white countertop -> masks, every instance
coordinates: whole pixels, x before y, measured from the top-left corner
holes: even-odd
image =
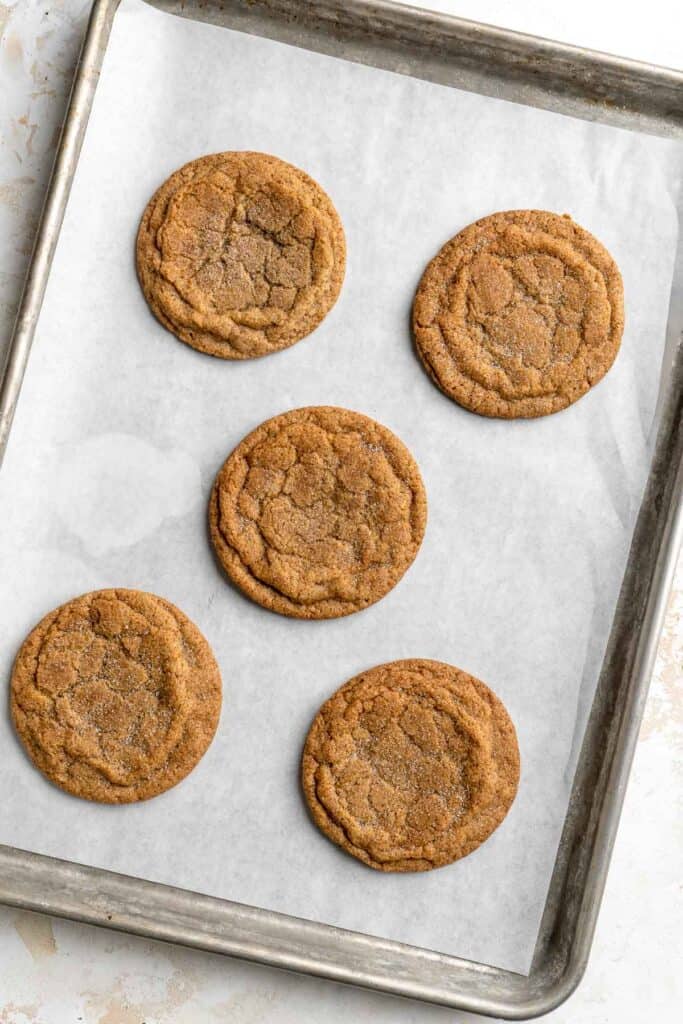
[[[408,1002],[83,926],[0,908],[0,1024],[192,1024],[203,1020],[241,1024],[273,1024],[322,1019],[334,1024],[352,1019],[400,1024],[481,1020],[471,1016]],[[683,940],[680,867],[682,859],[680,762],[683,728],[683,562],[675,582],[590,963],[583,984],[569,1002],[545,1019],[586,1024],[665,1024],[676,1019],[683,1001],[683,978],[674,953]],[[12,321],[73,68],[89,5],[81,0],[0,0],[0,335],[6,333]],[[577,0],[567,5],[518,0],[514,6],[502,0],[413,0],[419,5],[671,66],[683,66],[683,20],[677,2],[653,0],[643,9]]]

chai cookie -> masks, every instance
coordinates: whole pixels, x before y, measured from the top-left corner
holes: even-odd
[[[15,729],[31,760],[57,786],[76,796],[104,803],[125,803],[147,799],[169,789],[189,774],[209,747],[217,726],[221,707],[221,682],[219,670],[208,643],[194,624],[174,605],[152,594],[118,588],[87,593],[48,613],[28,636],[16,657],[11,680],[11,713]]]
[[[137,273],[145,297],[156,318],[182,341],[203,352],[226,359],[238,360],[261,356],[291,346],[314,330],[333,306],[340,292],[345,270],[345,239],[341,221],[329,197],[313,179],[297,168],[273,156],[251,152],[226,152],[199,158],[178,169],[155,193],[144,212],[137,237]]]
[[[517,792],[520,768],[516,731],[502,703],[484,683],[450,665],[432,660],[411,659],[380,665],[351,679],[321,706],[306,739],[302,761],[302,786],[313,820],[329,839],[369,866],[387,872],[424,871],[450,863],[474,851],[503,821]]]
[[[622,277],[612,257],[599,241],[565,215],[533,210],[515,210],[495,214],[477,221],[447,242],[427,267],[418,288],[413,307],[413,327],[418,352],[431,378],[449,397],[471,411],[490,417],[531,418],[558,412],[579,399],[607,373],[618,353],[624,325]]]
[[[210,535],[219,560],[231,580],[256,602],[283,615],[306,619],[326,619],[354,613],[381,599],[401,578],[418,553],[426,525],[426,495],[418,467],[405,445],[387,428],[360,413],[336,407],[310,407],[290,411],[265,422],[245,438],[225,461],[217,476],[209,502]]]

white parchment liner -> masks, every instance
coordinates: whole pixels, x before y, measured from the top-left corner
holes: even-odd
[[[190,779],[152,802],[118,808],[88,804],[54,789],[30,764],[2,716],[1,842],[527,972],[586,719],[597,678],[648,467],[677,232],[674,198],[681,157],[675,144],[442,87],[159,13],[136,0],[124,0],[115,21],[0,482],[0,671],[7,684],[14,654],[27,631],[53,606],[91,588],[117,585],[152,590],[176,602],[204,630],[223,669],[224,705],[219,734]],[[503,699],[518,729],[522,760],[520,793],[505,823],[480,850],[455,865],[425,874],[391,876],[373,872],[332,846],[309,821],[297,786],[300,747],[315,709],[338,685],[365,667],[407,656],[445,659],[485,679]],[[421,466],[430,503],[426,538],[414,566],[386,599],[362,613],[338,621],[305,623],[267,613],[235,592],[216,568],[205,533],[206,503],[214,474],[230,449],[265,417],[306,404],[340,404],[363,411],[391,427],[409,446]],[[465,412],[436,391],[413,354],[408,311],[423,267],[447,238],[479,216],[518,206],[567,212],[606,243],[624,273],[627,325],[621,353],[606,380],[567,412],[532,422],[491,421]],[[235,365],[198,354],[172,337],[150,316],[135,279],[133,249],[138,220],[151,193],[177,166],[198,155],[228,149],[265,150],[301,166],[324,186],[340,212],[348,238],[348,274],[337,306],[313,336],[280,354]]]

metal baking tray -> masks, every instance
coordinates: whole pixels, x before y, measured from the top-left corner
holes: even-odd
[[[568,997],[580,981],[587,962],[683,529],[683,348],[679,332],[683,323],[683,240],[679,244],[669,319],[667,383],[660,405],[656,447],[609,642],[584,741],[529,976],[114,873],[0,846],[0,902],[11,905],[225,954],[387,992],[508,1019],[527,1019],[548,1012]],[[152,0],[155,7],[190,18],[216,23],[305,48],[480,93],[654,134],[683,138],[683,74],[446,16],[375,0],[227,0]],[[0,388],[0,459],[5,447],[118,0],[95,0],[76,76],[31,263]]]

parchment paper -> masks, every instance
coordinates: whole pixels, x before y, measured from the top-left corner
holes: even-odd
[[[26,633],[51,607],[89,589],[115,585],[152,590],[176,602],[203,629],[222,666],[225,708],[214,744],[187,782],[150,802],[121,808],[92,805],[57,791],[31,766],[2,716],[1,842],[526,972],[529,966],[586,717],[596,682],[647,472],[677,231],[674,196],[681,149],[670,143],[441,87],[158,13],[136,0],[124,0],[116,18],[0,483],[1,676],[7,682],[15,652]],[[486,680],[504,700],[517,726],[523,766],[520,793],[505,823],[478,852],[442,870],[408,876],[376,874],[329,844],[308,820],[298,787],[299,751],[313,713],[334,688],[365,667],[412,655],[455,663]],[[295,406],[330,403],[362,410],[397,431],[418,459],[429,496],[429,522],[422,551],[402,582],[379,605],[343,620],[305,623],[267,613],[228,586],[213,561],[205,530],[206,504],[214,473],[233,446],[263,419]],[[608,245],[623,271],[628,323],[620,355],[606,379],[569,411],[537,421],[490,421],[465,412],[436,391],[414,356],[408,328],[408,310],[423,267],[447,238],[479,216],[516,206],[566,211]],[[303,167],[328,190],[345,224],[350,262],[340,302],[313,336],[283,353],[236,365],[203,356],[177,341],[150,316],[134,276],[133,245],[139,217],[154,188],[185,160],[223,149],[263,149]]]

